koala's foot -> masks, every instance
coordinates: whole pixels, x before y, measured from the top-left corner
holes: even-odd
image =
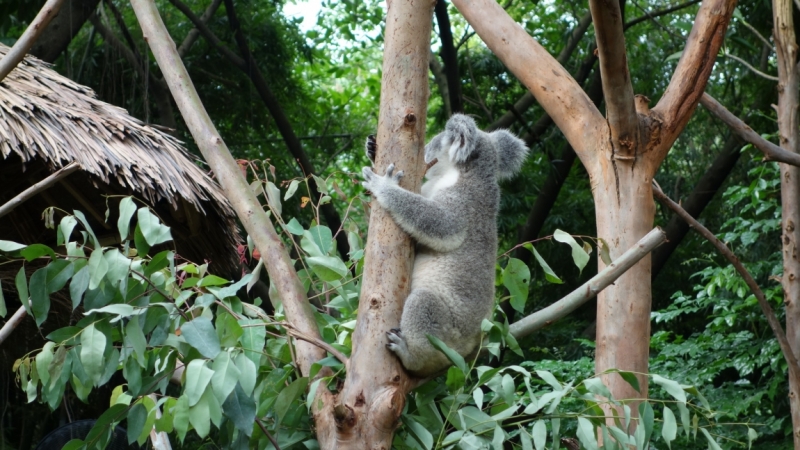
[[[377,144],[375,135],[368,135],[365,145],[367,155],[370,161],[375,162],[376,155],[377,151]]]
[[[399,328],[391,328],[386,334],[389,342],[386,346],[386,348],[395,353],[402,361],[406,361],[409,355],[408,347],[404,336]]]

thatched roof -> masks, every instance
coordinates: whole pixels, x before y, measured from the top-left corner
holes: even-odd
[[[235,253],[235,244],[238,240],[233,211],[220,188],[197,164],[197,158],[186,151],[177,139],[152,127],[129,115],[126,110],[98,100],[90,88],[80,85],[50,69],[47,64],[28,55],[0,84],[0,165],[12,155],[21,159],[23,169],[35,161],[45,162],[50,172],[76,161],[95,187],[105,191],[104,185],[122,187],[122,191],[132,193],[154,205],[165,201],[178,211],[188,203],[207,217],[199,220],[217,221],[216,227],[203,224],[206,239],[219,239],[224,235],[225,246]],[[10,49],[0,43],[0,59]]]

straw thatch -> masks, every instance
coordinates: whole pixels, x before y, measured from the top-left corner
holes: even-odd
[[[40,161],[46,164],[46,170],[51,172],[74,161],[80,165],[83,175],[77,183],[87,180],[96,188],[107,193],[130,193],[145,199],[153,205],[167,203],[173,207],[167,214],[191,223],[196,235],[192,241],[198,238],[217,241],[208,243],[218,253],[226,250],[231,253],[222,257],[232,264],[235,259],[235,247],[239,239],[234,220],[234,213],[220,188],[196,163],[197,159],[183,148],[178,140],[131,117],[124,109],[99,101],[90,88],[80,85],[50,69],[47,64],[28,55],[0,84],[0,166],[20,158],[23,171]],[[0,59],[10,49],[0,43]],[[188,217],[197,213],[191,209],[202,212],[205,217]]]

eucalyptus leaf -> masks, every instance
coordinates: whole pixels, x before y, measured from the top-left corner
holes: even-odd
[[[510,258],[507,265],[503,270],[502,275],[503,284],[508,290],[511,296],[510,303],[515,310],[521,313],[524,312],[525,305],[529,294],[529,285],[531,276],[529,267],[525,263],[518,259],[514,258]]]
[[[81,333],[81,343],[80,360],[86,373],[89,375],[95,386],[99,386],[99,383],[105,371],[103,355],[104,355],[107,339],[106,335],[95,328],[94,324],[89,324]]]
[[[569,234],[559,229],[556,229],[553,236],[556,241],[568,244],[572,250],[572,257],[575,264],[581,273],[583,269],[587,264],[589,260],[589,255],[582,246],[578,244],[576,240]]]
[[[125,197],[120,201],[119,210],[119,216],[117,225],[121,241],[124,241],[128,239],[130,228],[130,221],[136,209],[136,205],[131,197]]]
[[[157,216],[151,213],[149,208],[143,207],[138,209],[137,218],[138,220],[137,225],[147,243],[151,247],[158,244],[172,240],[170,228],[162,224],[161,223]]]
[[[222,410],[225,416],[233,422],[235,427],[250,437],[254,425],[256,412],[256,403],[251,397],[247,395],[239,384],[235,382],[235,388],[222,405]]]
[[[544,271],[546,280],[550,282],[556,284],[563,284],[563,281],[560,279],[536,250],[532,245],[530,249],[533,253],[535,258]]]

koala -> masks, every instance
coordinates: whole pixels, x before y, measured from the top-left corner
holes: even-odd
[[[478,129],[472,118],[458,114],[449,119],[443,132],[435,137],[425,146],[425,163],[438,160],[428,171],[420,194],[407,191],[397,184],[404,174],[391,163],[383,176],[376,175],[370,167],[363,167],[364,186],[382,208],[387,210],[396,223],[416,241],[417,245],[411,280],[411,291],[405,303],[399,328],[389,329],[387,348],[397,355],[408,372],[417,377],[433,376],[451,364],[444,354],[431,345],[426,335],[433,335],[463,356],[475,355],[481,341],[481,322],[493,312],[497,242],[496,220],[500,198],[498,179],[509,178],[519,170],[528,152],[524,142],[505,130],[486,133]],[[372,136],[367,141],[367,153],[373,161],[377,148]]]

